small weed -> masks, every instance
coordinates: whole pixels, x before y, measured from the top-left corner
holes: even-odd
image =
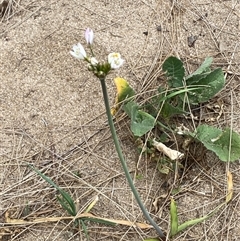
[[[224,74],[221,68],[211,70],[212,58],[207,58],[197,70],[186,77],[183,62],[175,57],[170,57],[163,63],[162,68],[167,78],[168,88],[159,87],[156,94],[148,102],[141,106],[134,100],[123,102],[123,109],[131,120],[130,127],[133,134],[137,138],[138,147],[141,151],[147,153],[151,159],[157,161],[157,167],[160,173],[167,174],[174,169],[175,165],[182,166],[178,160],[184,156],[184,153],[173,150],[164,145],[162,142],[168,143],[168,138],[171,134],[182,136],[185,138],[184,145],[186,150],[191,142],[201,142],[208,150],[212,151],[218,156],[220,160],[225,162],[238,160],[240,156],[240,135],[229,128],[223,130],[205,124],[197,126],[195,130],[191,131],[187,128],[183,126],[179,128],[174,127],[175,123],[171,121],[174,116],[188,115],[192,112],[190,108],[208,101],[224,88],[225,84]],[[208,219],[214,214],[223,206],[231,200],[233,191],[229,190],[230,194],[225,202],[216,207],[215,209],[205,216],[197,219],[190,220],[180,225],[178,223],[177,205],[173,199],[171,199],[170,206],[171,225],[170,236],[173,236],[182,231],[190,226],[200,223]],[[145,135],[153,129],[155,129],[154,133],[159,133],[155,130],[159,129],[161,133],[158,137],[151,137],[147,140],[147,146],[143,145]],[[127,96],[126,92],[132,93],[133,91],[128,84],[124,84],[129,88],[120,90]],[[227,185],[232,187],[232,180]],[[154,141],[158,138],[161,142]],[[162,157],[159,152],[165,154]]]
[[[60,194],[57,198],[57,199],[64,210],[70,215],[74,217],[76,217],[78,213],[77,212],[76,206],[72,197],[66,192],[62,189],[49,178],[37,169],[30,165],[28,166],[34,171],[48,183],[53,187],[57,189]],[[83,217],[81,218],[76,218],[74,222],[74,224],[77,228],[80,224],[81,225],[84,232],[88,240],[89,240],[88,232],[87,230],[86,221],[90,221],[99,223],[103,223],[107,225],[115,225],[115,223],[107,221],[89,217]],[[91,203],[85,211],[84,213],[88,213],[91,210],[98,200],[98,198]]]
[[[158,138],[162,142],[166,142],[163,137],[169,136],[173,133],[182,135],[191,142],[191,139],[202,143],[207,149],[212,151],[223,161],[236,161],[240,156],[240,135],[228,128],[223,130],[207,125],[199,125],[196,130],[190,131],[186,128],[181,133],[171,126],[175,125],[171,122],[171,118],[177,115],[179,116],[191,113],[189,107],[197,105],[208,101],[224,88],[225,82],[223,71],[219,68],[212,70],[211,69],[212,58],[207,58],[197,70],[188,76],[185,76],[185,70],[183,64],[183,62],[175,57],[170,57],[163,63],[162,68],[167,78],[168,87],[165,90],[163,87],[159,87],[157,91],[158,93],[151,98],[145,105],[141,106],[135,101],[131,99],[127,101],[123,104],[123,109],[130,118],[131,120],[130,127],[133,134],[136,138],[142,138],[143,136],[154,128],[158,128],[162,130],[160,136],[153,138]],[[124,92],[124,95],[127,96],[134,92],[130,86],[125,82],[126,89],[122,88],[120,91]],[[118,87],[118,95],[122,95],[121,94]],[[152,147],[148,145],[148,150],[152,148]],[[162,162],[167,162],[164,158]]]

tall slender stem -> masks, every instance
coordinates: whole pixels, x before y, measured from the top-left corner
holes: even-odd
[[[161,239],[165,240],[165,236],[162,231],[159,227],[150,216],[143,204],[137,191],[135,187],[127,166],[126,162],[123,155],[120,145],[116,132],[113,121],[110,108],[108,97],[107,90],[105,82],[105,78],[100,78],[101,85],[103,94],[106,111],[111,132],[113,140],[114,140],[115,147],[117,152],[123,168],[130,187],[139,206],[143,213],[145,217],[155,229],[159,235]]]

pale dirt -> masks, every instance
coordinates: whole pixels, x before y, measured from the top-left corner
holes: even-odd
[[[67,1],[63,0],[53,1],[23,1],[15,0],[11,13],[3,17],[0,26],[0,149],[0,227],[2,240],[50,241],[57,240],[87,240],[83,231],[74,231],[71,225],[63,221],[33,225],[6,225],[4,214],[9,212],[12,218],[19,219],[24,217],[27,206],[29,215],[25,220],[41,217],[66,216],[56,200],[56,191],[30,170],[25,163],[32,163],[50,177],[60,186],[71,193],[79,207],[80,212],[84,211],[94,197],[98,194],[99,200],[91,212],[101,217],[146,222],[135,202],[127,184],[110,136],[99,82],[86,68],[86,64],[73,59],[69,52],[76,42],[86,43],[83,36],[86,27],[92,28],[95,34],[94,49],[99,59],[105,60],[108,53],[115,51],[120,52],[125,60],[124,66],[116,71],[112,71],[107,80],[110,101],[114,104],[115,92],[113,77],[118,76],[125,77],[139,94],[148,90],[161,84],[157,78],[161,73],[161,64],[167,56],[175,55],[184,61],[189,71],[195,70],[207,55],[214,57],[214,67],[222,67],[226,74],[227,87],[217,97],[224,102],[224,114],[215,126],[222,127],[233,125],[234,130],[240,131],[239,109],[240,51],[240,4],[238,0],[227,1],[213,0],[190,1],[186,0],[173,1],[129,0],[123,1],[97,0]],[[189,229],[176,236],[171,240],[234,241],[240,240],[239,188],[240,182],[240,173],[239,162],[229,164],[221,163],[215,156],[211,155],[199,163],[193,161],[185,171],[181,179],[176,181],[175,187],[180,186],[182,191],[174,196],[179,208],[179,216],[180,222],[205,215],[224,200],[226,192],[226,169],[233,173],[234,189],[234,199],[228,206],[207,221]],[[133,176],[138,163],[143,179],[134,181],[148,209],[155,220],[167,233],[169,229],[169,204],[170,198],[165,196],[169,190],[166,186],[166,178],[156,170],[156,163],[152,163],[143,157],[139,160],[137,151],[128,128],[128,122],[117,121],[117,128],[129,168]],[[88,222],[89,240],[142,240],[147,237],[156,236],[155,230],[143,230],[121,226],[112,227]],[[187,37],[198,36],[193,48],[189,47]],[[75,170],[81,174],[80,178],[72,177]],[[153,207],[157,199],[157,210]],[[169,177],[171,186],[173,179]]]

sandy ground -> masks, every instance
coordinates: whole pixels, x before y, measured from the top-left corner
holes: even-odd
[[[8,211],[14,219],[26,217],[26,206],[28,210],[26,220],[35,217],[67,216],[56,201],[54,190],[27,167],[25,163],[32,163],[47,174],[60,186],[71,192],[82,213],[95,196],[100,198],[92,212],[102,217],[142,222],[146,222],[135,202],[128,187],[110,136],[99,81],[88,71],[83,63],[73,59],[69,52],[74,44],[78,42],[85,44],[83,33],[88,26],[95,32],[94,49],[99,59],[105,60],[109,53],[115,51],[120,52],[125,60],[124,66],[108,75],[107,84],[111,103],[114,104],[115,92],[113,77],[120,76],[126,78],[136,91],[143,94],[149,89],[162,84],[157,77],[161,75],[161,64],[169,55],[174,55],[182,59],[191,73],[208,55],[214,57],[214,67],[223,67],[227,85],[223,92],[218,96],[224,103],[224,114],[218,123],[213,124],[219,127],[232,126],[236,131],[240,131],[239,109],[240,105],[239,87],[240,65],[239,41],[240,37],[240,4],[238,0],[226,1],[202,0],[197,2],[185,0],[173,1],[129,0],[116,2],[108,0],[100,1],[87,0],[77,1],[18,1],[10,1],[12,9],[1,18],[0,29],[0,157],[0,227],[2,240],[87,240],[82,230],[76,231],[65,221],[32,225],[6,225],[5,215]],[[183,190],[174,197],[179,207],[180,221],[203,216],[220,203],[226,192],[226,168],[233,172],[234,184],[234,198],[231,204],[208,221],[191,228],[173,238],[172,240],[205,240],[213,241],[240,240],[239,192],[240,178],[239,162],[228,164],[222,163],[211,155],[198,165],[194,164],[178,184]],[[134,176],[137,163],[140,167],[143,179],[134,181],[148,209],[155,220],[167,233],[169,229],[169,197],[167,197],[166,178],[157,171],[156,164],[150,162],[143,157],[140,161],[126,121],[117,121],[116,125],[129,168]],[[142,240],[147,237],[156,236],[154,230],[144,230],[122,226],[112,227],[88,222],[89,240]],[[73,177],[73,173],[79,172],[79,178]],[[195,43],[190,42],[193,38],[197,39]]]

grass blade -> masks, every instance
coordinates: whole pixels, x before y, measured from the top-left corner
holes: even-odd
[[[170,232],[170,236],[173,236],[178,233],[178,218],[177,207],[176,203],[173,198],[171,198],[170,209],[171,222],[170,225],[171,225]]]
[[[208,214],[202,217],[195,219],[187,221],[184,223],[178,226],[178,232],[179,232],[189,227],[190,226],[195,225],[202,222],[206,220],[216,213],[224,204],[225,206],[225,202],[223,203],[218,206],[212,211]]]
[[[62,206],[70,215],[75,216],[77,214],[76,209],[76,207],[73,200],[70,195],[63,190],[53,182],[50,178],[45,175],[40,171],[33,167],[34,166],[29,165],[30,168],[34,171],[47,182],[52,186],[57,189],[62,196],[62,199],[58,197],[57,198],[60,203]]]

